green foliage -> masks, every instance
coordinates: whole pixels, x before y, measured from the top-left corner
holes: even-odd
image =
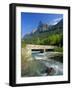
[[[62,39],[63,40],[62,34],[54,34],[48,37],[48,43],[52,45],[62,46],[62,41],[63,43]]]
[[[63,46],[63,35],[61,34],[51,34],[49,35],[44,38],[40,37],[42,38],[39,37],[26,40],[28,39],[26,39],[25,43],[32,44],[45,45],[55,45],[61,47]]]
[[[21,47],[24,48],[26,47],[26,45],[25,41],[22,41],[21,43]]]
[[[41,39],[37,38],[37,44],[40,44],[40,40]]]
[[[54,51],[59,52],[63,52],[63,47],[56,47],[54,50]]]

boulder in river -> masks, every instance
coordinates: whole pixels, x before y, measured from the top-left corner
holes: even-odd
[[[46,74],[47,72],[47,75],[51,75],[55,72],[54,68],[50,67],[47,67],[45,71]]]

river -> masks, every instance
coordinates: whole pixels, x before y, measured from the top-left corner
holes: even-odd
[[[47,52],[43,52],[42,54],[40,51],[32,51],[32,56],[36,62],[37,61],[38,63],[42,64],[43,66],[40,67],[39,69],[41,69],[41,70],[37,70],[38,73],[39,73],[39,75],[42,75],[42,76],[47,76],[47,75],[63,75],[63,62],[61,62],[64,59],[59,57],[59,56],[61,56],[61,53],[60,52],[47,51]],[[57,56],[57,58],[55,58]],[[44,68],[44,66],[46,67]],[[59,59],[57,60],[57,59]],[[63,55],[62,55],[63,56]],[[54,57],[54,58],[53,58]],[[61,59],[62,59],[62,60]]]

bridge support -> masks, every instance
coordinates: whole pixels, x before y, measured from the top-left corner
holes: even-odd
[[[44,54],[46,50],[44,48]]]

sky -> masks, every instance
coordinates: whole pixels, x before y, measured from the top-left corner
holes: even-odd
[[[27,12],[29,13],[25,12],[21,12],[21,37],[25,37],[23,36],[25,35],[32,32],[32,31],[37,29],[39,23],[41,20],[44,24],[45,23],[49,25],[54,25],[58,23],[62,18],[63,20],[63,14],[50,14],[46,13],[48,14],[44,13],[46,14],[42,13],[31,13]]]

